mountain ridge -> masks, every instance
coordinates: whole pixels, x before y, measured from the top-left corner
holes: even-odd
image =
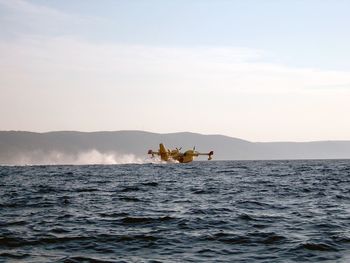
[[[214,150],[214,159],[219,160],[247,160],[302,159],[345,159],[350,158],[350,141],[339,141],[335,140],[300,142],[252,142],[238,138],[217,134],[202,134],[190,132],[158,133],[136,130],[122,130],[120,131],[95,131],[91,132],[69,131],[29,132],[31,131],[0,131],[0,164],[16,164],[21,163],[27,160],[30,163],[41,162],[49,156],[55,154],[55,156],[70,156],[70,158],[78,158],[79,154],[94,151],[103,154],[133,155],[139,158],[145,158],[149,149],[156,150],[161,142],[170,148],[180,147],[184,150],[196,146],[197,150],[204,152]]]

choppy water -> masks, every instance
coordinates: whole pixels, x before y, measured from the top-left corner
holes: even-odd
[[[151,164],[129,165],[64,166],[0,167],[0,262],[7,262],[296,262],[350,262],[350,160],[310,161],[248,161],[196,162],[189,164]]]

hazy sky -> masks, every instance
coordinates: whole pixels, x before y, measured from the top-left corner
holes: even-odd
[[[0,0],[0,130],[28,130],[32,131],[71,130],[89,131],[104,130],[126,130],[133,129],[160,132],[192,131],[207,134],[222,134],[254,141],[350,140],[350,1],[342,0],[247,1],[177,0],[72,1],[54,0],[46,1]]]

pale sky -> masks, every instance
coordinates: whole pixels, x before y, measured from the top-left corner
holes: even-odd
[[[43,132],[57,130],[97,131],[104,130],[141,130],[163,133],[187,131],[209,134],[221,134],[253,141],[350,140],[350,15],[350,0],[312,0],[304,1],[258,0],[252,1],[172,0],[77,1],[52,0],[48,1],[0,0],[0,130],[22,130]]]

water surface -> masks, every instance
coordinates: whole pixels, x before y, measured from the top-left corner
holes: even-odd
[[[188,164],[146,164],[79,166],[42,166],[0,167],[0,261],[9,262],[322,262],[350,262],[350,160],[313,160],[309,161],[225,161],[195,162]]]

